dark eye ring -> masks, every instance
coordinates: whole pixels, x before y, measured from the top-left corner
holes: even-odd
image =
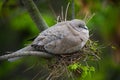
[[[81,27],[81,25],[78,25],[78,27]]]

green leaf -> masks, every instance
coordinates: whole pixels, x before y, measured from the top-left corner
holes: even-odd
[[[70,65],[69,64],[68,69],[72,70],[76,70],[76,69],[80,68],[81,64],[77,63],[75,63]]]

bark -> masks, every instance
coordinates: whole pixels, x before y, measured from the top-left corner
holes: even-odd
[[[40,12],[39,11],[37,7],[33,1],[34,0],[22,0],[22,2],[23,2],[25,7],[33,20],[40,31],[40,32],[48,28],[48,26],[42,17]]]

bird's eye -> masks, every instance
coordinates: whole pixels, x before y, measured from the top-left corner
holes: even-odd
[[[78,25],[79,29],[81,26],[82,25]]]
[[[84,25],[80,24],[79,23],[78,28],[80,28],[87,29]]]

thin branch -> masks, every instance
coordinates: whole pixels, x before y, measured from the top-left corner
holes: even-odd
[[[38,56],[46,58],[51,57],[53,56],[49,54],[44,52],[34,51],[22,51],[24,52],[15,53],[17,52],[9,54],[1,56],[0,55],[0,60],[3,60],[17,57],[28,56]]]
[[[40,31],[42,31],[48,28],[48,26],[42,17],[40,12],[39,11],[37,7],[33,1],[34,0],[23,0],[21,1],[25,4],[24,5],[28,11],[33,20],[37,26]]]
[[[89,15],[87,11],[85,15],[85,16],[83,20],[83,21],[87,22],[88,15]]]
[[[17,57],[28,56],[34,56],[47,57],[53,57],[49,54],[44,52],[34,51],[22,51],[24,52],[15,53],[17,52],[9,54],[1,56],[0,55],[0,60],[8,59]]]
[[[63,5],[61,8],[61,17],[62,21],[64,21],[64,17],[63,13],[64,13],[63,9]]]
[[[72,10],[72,19],[75,19],[75,4],[74,0],[72,0],[71,4],[72,2],[71,10],[72,8],[71,12]]]
[[[59,22],[60,18],[60,16],[58,16],[57,19],[57,24]]]
[[[34,50],[31,46],[27,46],[27,47],[21,49],[17,51],[10,54],[5,54],[7,55],[0,56],[0,60],[3,60],[13,58],[25,56],[35,56],[46,57],[44,58],[48,57],[50,57],[54,56],[47,53],[38,51],[34,51]]]
[[[86,24],[95,16],[95,13],[94,13],[87,19]]]
[[[70,3],[71,2],[69,2],[66,8],[65,15],[65,22],[67,20],[67,16],[68,10]]]

